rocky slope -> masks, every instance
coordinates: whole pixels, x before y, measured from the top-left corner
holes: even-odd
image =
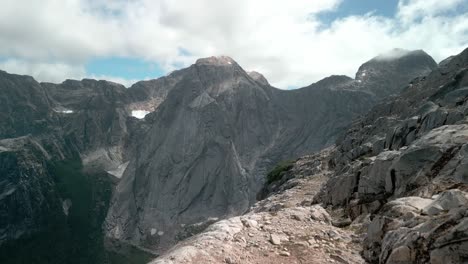
[[[319,200],[335,206],[344,206],[349,217],[356,219],[370,213],[372,221],[369,225],[368,235],[365,241],[364,255],[368,261],[382,263],[462,263],[467,261],[465,224],[466,220],[466,178],[468,170],[466,150],[467,136],[467,121],[468,49],[460,54],[443,63],[426,77],[415,80],[396,98],[376,106],[369,115],[357,122],[338,143],[338,150],[334,158],[336,175],[328,181]]]
[[[273,88],[258,74],[248,74],[230,57],[212,57],[198,60],[194,65],[176,73],[180,77],[156,110],[146,118],[150,128],[141,140],[118,186],[106,222],[106,232],[110,239],[125,241],[161,251],[167,248],[191,232],[195,225],[203,225],[208,218],[221,218],[242,213],[255,201],[255,197],[263,182],[263,176],[278,161],[312,152],[332,144],[341,131],[356,117],[366,112],[378,99],[367,85],[378,83],[383,87],[388,79],[399,75],[393,81],[400,86],[409,81],[406,57],[384,62],[393,66],[387,70],[390,75],[375,73],[370,81],[359,80],[338,76],[333,76],[308,87],[291,91],[284,91]],[[427,73],[435,64],[427,54],[419,52],[409,52],[410,56],[417,59],[417,63],[412,64],[412,77]],[[378,69],[382,62],[373,60],[367,64],[366,69]],[[388,90],[398,90],[389,85]]]
[[[197,263],[323,263],[365,263],[359,254],[361,247],[353,232],[332,226],[332,218],[325,209],[318,205],[311,205],[311,201],[331,172],[328,167],[329,149],[317,155],[301,157],[282,177],[290,179],[281,184],[277,184],[278,190],[265,199],[257,203],[246,214],[220,221],[210,226],[203,232],[179,244],[151,263],[156,264]]]

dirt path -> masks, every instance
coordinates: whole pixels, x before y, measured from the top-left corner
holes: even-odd
[[[328,176],[329,172],[324,161],[320,160],[323,156],[305,156],[296,162],[291,172],[295,176],[282,185],[279,191],[263,200],[256,203],[249,213],[217,222],[209,227],[203,232],[177,245],[167,253],[152,262],[160,264],[195,263],[268,263],[274,264],[287,263],[365,263],[359,254],[361,249],[357,237],[353,232],[333,226],[331,216],[319,205],[311,205],[312,199]]]

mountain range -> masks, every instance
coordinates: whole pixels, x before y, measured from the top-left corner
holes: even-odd
[[[199,59],[191,66],[155,80],[141,81],[128,88],[116,83],[86,79],[80,81],[67,80],[60,84],[40,83],[29,77],[0,72],[0,260],[4,263],[17,263],[21,260],[43,263],[74,263],[115,263],[111,252],[121,253],[127,257],[135,250],[154,255],[163,254],[179,242],[199,233],[214,222],[249,212],[258,200],[279,190],[288,179],[273,184],[267,177],[278,162],[297,159],[330,147],[335,149],[327,154],[331,175],[315,198],[315,202],[347,210],[345,217],[355,219],[367,212],[378,215],[388,201],[411,195],[421,197],[443,186],[431,180],[443,172],[462,183],[466,172],[462,158],[449,169],[446,165],[463,151],[466,96],[466,52],[437,64],[426,52],[397,50],[398,56],[379,55],[360,66],[354,79],[346,76],[333,75],[304,88],[292,90],[281,90],[271,86],[261,73],[246,71],[231,58],[224,56]],[[363,252],[368,261],[383,261],[374,252],[385,251],[382,240],[376,241],[367,238]],[[430,160],[434,160],[429,179],[422,178],[420,171]],[[56,252],[43,254],[41,246],[56,246]],[[38,252],[38,256],[25,256],[25,252]],[[54,232],[53,242],[47,238]],[[99,248],[106,246],[106,253]]]

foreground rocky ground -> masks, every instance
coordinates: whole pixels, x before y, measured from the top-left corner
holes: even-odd
[[[328,150],[318,155],[304,157],[295,162],[294,166],[283,174],[283,180],[271,186],[274,192],[265,199],[260,201],[245,215],[220,221],[210,226],[202,233],[191,238],[180,244],[153,262],[154,264],[171,263],[298,263],[365,263],[359,254],[361,249],[359,236],[349,229],[344,229],[333,226],[338,224],[323,207],[317,204],[311,205],[313,198],[318,192],[330,173],[326,159]]]
[[[462,184],[449,186],[439,185],[446,190],[428,197],[410,196],[394,199],[382,205],[378,205],[382,201],[374,202],[375,207],[381,207],[373,212],[362,213],[349,218],[350,211],[339,207],[324,209],[321,205],[316,203],[324,183],[334,172],[328,166],[330,154],[335,150],[328,149],[316,155],[303,157],[295,162],[293,167],[282,173],[281,180],[270,185],[271,194],[266,198],[256,203],[249,212],[241,216],[219,221],[209,227],[203,232],[179,244],[171,250],[151,263],[156,264],[203,263],[370,263],[466,263],[468,251],[466,234],[468,230],[468,187]]]

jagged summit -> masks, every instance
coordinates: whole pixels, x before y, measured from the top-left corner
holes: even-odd
[[[198,65],[206,65],[225,66],[238,64],[230,57],[228,56],[210,56],[212,57],[201,58],[197,60],[195,64]]]

